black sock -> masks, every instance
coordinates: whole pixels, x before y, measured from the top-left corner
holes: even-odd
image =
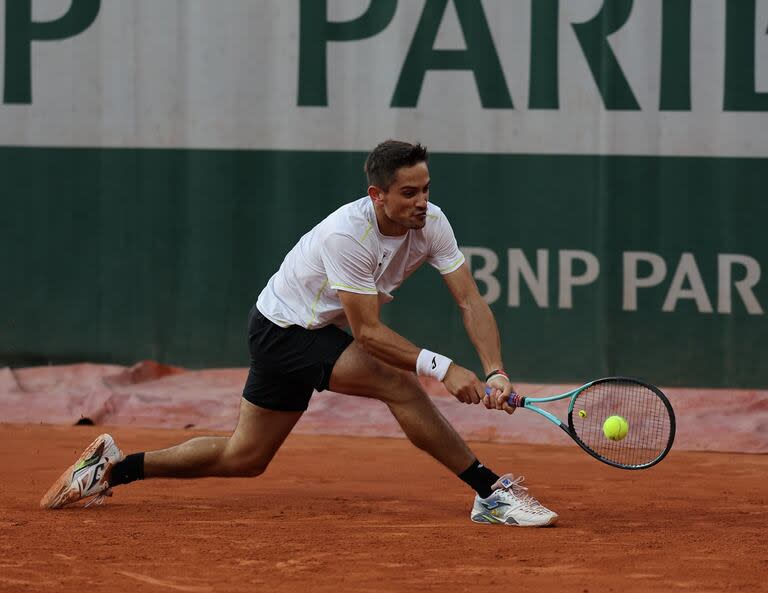
[[[108,482],[111,487],[129,483],[138,480],[144,479],[144,452],[127,455],[124,460],[116,464],[113,468]]]
[[[492,492],[492,486],[500,477],[484,466],[476,459],[469,467],[457,476],[475,490],[481,498],[487,498]]]

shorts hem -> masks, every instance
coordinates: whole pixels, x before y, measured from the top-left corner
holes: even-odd
[[[258,401],[245,394],[242,394],[242,398],[254,405],[258,407],[272,411],[285,412],[305,412],[308,408],[309,402],[303,407],[285,405],[282,403]]]

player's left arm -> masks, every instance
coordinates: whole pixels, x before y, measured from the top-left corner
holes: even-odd
[[[460,309],[466,331],[479,356],[486,376],[494,370],[503,369],[500,338],[497,324],[490,308],[480,294],[475,281],[471,274],[468,264],[464,262],[459,268],[442,276],[447,286]],[[507,403],[509,394],[513,391],[513,386],[504,376],[499,374],[489,380],[488,385],[492,390],[491,395],[484,398],[483,402],[487,408],[502,409],[510,413],[515,411]]]

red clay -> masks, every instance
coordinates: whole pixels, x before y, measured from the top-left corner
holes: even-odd
[[[37,506],[42,493],[104,427],[74,427],[0,424],[0,463],[3,470],[0,495],[0,591],[113,592],[185,591],[190,593],[271,591],[332,592],[424,591],[521,592],[663,592],[768,591],[766,541],[768,489],[768,457],[760,455],[672,452],[658,467],[639,472],[625,472],[601,465],[573,446],[475,444],[474,449],[493,469],[525,474],[532,493],[560,514],[560,523],[554,528],[528,529],[474,525],[468,519],[472,494],[463,484],[404,440],[296,435],[290,437],[265,475],[255,479],[157,480],[121,487],[104,507],[41,511]],[[122,428],[110,430],[125,452],[168,446],[196,434],[192,431]]]

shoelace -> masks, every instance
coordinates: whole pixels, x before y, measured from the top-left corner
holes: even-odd
[[[520,502],[521,505],[529,512],[536,514],[547,514],[551,512],[543,506],[539,501],[527,493],[528,488],[520,484],[525,480],[525,476],[519,476],[511,480],[510,486],[503,489],[506,492]]]

